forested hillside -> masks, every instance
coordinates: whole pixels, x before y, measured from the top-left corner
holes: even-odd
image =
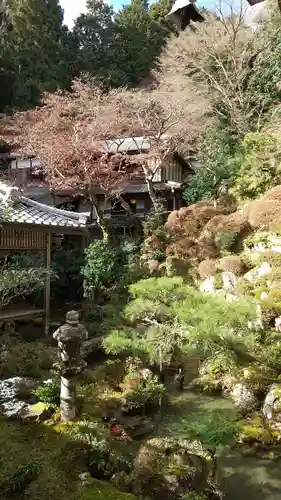
[[[59,88],[68,89],[73,77],[85,73],[96,78],[104,87],[136,84],[142,77],[146,77],[155,64],[168,35],[173,28],[164,18],[172,6],[171,0],[162,0],[149,7],[146,1],[137,0],[117,13],[110,6],[99,0],[87,0],[88,13],[78,16],[72,32],[63,24],[63,13],[58,0],[6,0],[2,5],[2,12],[0,12],[0,84],[1,88],[0,111],[12,107],[26,108],[39,103],[41,91],[54,91]]]

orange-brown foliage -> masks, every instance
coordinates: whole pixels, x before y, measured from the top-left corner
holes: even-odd
[[[281,202],[281,186],[276,186],[269,190],[263,195],[262,199],[267,200],[277,200]]]
[[[216,263],[216,261],[212,259],[206,259],[201,262],[198,267],[198,271],[201,278],[204,279],[215,275],[217,266]]]
[[[246,218],[242,213],[238,211],[228,215],[219,215],[214,217],[208,222],[204,228],[203,233],[207,235],[213,236],[217,233],[222,232],[226,233],[230,232],[239,235],[249,227],[249,224]]]
[[[180,235],[193,238],[198,237],[201,230],[210,219],[217,215],[222,213],[222,209],[215,208],[212,204],[209,204],[205,202],[199,202],[199,203],[185,207],[184,207],[177,211],[171,213],[168,218],[165,227],[172,234],[176,233]]]
[[[262,200],[257,200],[251,203],[248,208],[248,219],[250,224],[252,228],[256,229],[273,231],[280,232],[281,226],[281,200],[280,202],[276,199],[260,199]]]
[[[219,262],[219,266],[222,271],[230,271],[234,273],[235,275],[240,276],[238,275],[243,275],[245,271],[245,266],[243,262],[240,257],[235,255],[230,255],[232,256],[227,256],[222,258]]]
[[[167,246],[166,255],[175,257],[178,259],[189,261],[193,263],[201,262],[202,260],[216,258],[218,255],[218,250],[207,242],[203,241],[198,242],[192,239],[188,238],[183,238]]]

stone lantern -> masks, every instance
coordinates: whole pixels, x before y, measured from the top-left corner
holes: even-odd
[[[58,362],[53,365],[54,371],[61,376],[61,390],[60,399],[61,419],[65,421],[73,420],[76,415],[76,377],[83,372],[87,365],[87,364],[82,358],[80,352],[81,345],[83,341],[88,339],[88,332],[79,322],[79,313],[76,311],[69,311],[66,315],[66,323],[60,327],[54,332],[53,337],[58,343]]]

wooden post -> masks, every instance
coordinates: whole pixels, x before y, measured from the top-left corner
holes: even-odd
[[[49,335],[50,317],[50,283],[51,261],[51,244],[52,240],[51,233],[47,233],[46,238],[46,269],[48,274],[47,274],[45,282],[45,335]]]

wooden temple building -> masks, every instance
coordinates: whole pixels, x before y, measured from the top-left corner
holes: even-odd
[[[81,244],[83,245],[87,236],[87,217],[79,213],[72,212],[48,206],[22,196],[18,188],[12,187],[0,182],[0,250],[1,260],[3,260],[12,253],[27,252],[44,252],[45,258],[45,266],[47,271],[51,270],[51,261],[52,239],[58,236],[69,235],[79,235],[81,238]],[[38,316],[45,316],[45,331],[48,335],[50,320],[50,308],[51,286],[50,272],[46,276],[45,284],[44,303],[42,309],[38,309],[30,307],[0,307],[0,323],[25,318],[32,318]]]

